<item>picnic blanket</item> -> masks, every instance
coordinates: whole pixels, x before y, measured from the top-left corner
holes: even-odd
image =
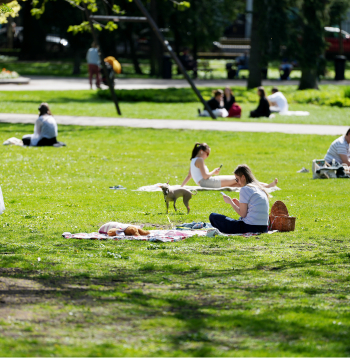
[[[279,112],[280,115],[291,116],[307,116],[311,114],[307,111],[287,111],[285,112]]]
[[[203,191],[226,191],[239,192],[241,188],[239,187],[231,187],[211,188],[207,188],[199,186],[184,186],[183,188],[190,190]],[[155,192],[158,191],[162,191],[162,190],[159,186],[165,183],[159,183],[155,184],[146,186],[143,186],[133,191]],[[269,188],[266,189],[268,193],[270,193],[281,189],[276,186],[275,187]],[[171,185],[172,190],[173,189],[177,189],[181,187],[181,185]]]
[[[187,238],[195,236],[203,237],[207,236],[207,230],[151,230],[150,235],[146,236],[127,236],[123,233],[116,236],[109,236],[105,234],[101,234],[97,232],[89,233],[81,233],[73,234],[69,232],[62,233],[62,236],[67,239],[97,240],[112,240],[116,241],[121,240],[147,241],[154,242],[176,242],[184,240]],[[239,236],[246,237],[257,236],[261,234],[261,233],[230,234],[224,234],[220,233],[221,236]],[[278,231],[274,230],[267,233],[272,234]]]

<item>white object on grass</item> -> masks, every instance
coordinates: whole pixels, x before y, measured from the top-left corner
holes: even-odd
[[[184,189],[200,191],[226,191],[239,192],[241,188],[239,187],[231,187],[211,188],[207,188],[199,186],[187,186],[187,185],[183,187]],[[142,191],[149,192],[162,191],[162,190],[159,186],[165,183],[157,183],[157,184],[139,187],[138,189],[132,191]],[[282,190],[278,187],[276,186],[271,188],[266,188],[267,192],[271,193],[278,190]],[[171,189],[176,189],[181,188],[181,185],[171,185]]]
[[[0,214],[2,214],[5,209],[4,200],[3,202],[3,197],[1,189],[1,186],[0,189]]]
[[[13,137],[9,138],[10,139],[4,141],[3,145],[10,145],[23,146],[23,142],[22,140],[15,137]]]

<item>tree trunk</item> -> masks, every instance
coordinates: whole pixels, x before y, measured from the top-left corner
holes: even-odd
[[[9,49],[13,49],[14,30],[13,25],[13,19],[10,15],[7,19],[8,23],[7,24],[7,48]]]
[[[258,1],[262,0],[255,0],[253,4],[252,28],[251,31],[251,46],[249,62],[249,74],[247,88],[249,89],[261,86],[261,75],[262,55],[260,43],[259,32],[259,20]]]
[[[308,89],[318,89],[317,76],[317,69],[315,68],[310,69],[308,68],[302,68],[302,74],[299,86],[299,90]]]
[[[129,44],[131,54],[132,62],[133,60],[134,69],[136,74],[142,74],[142,70],[141,70],[136,52],[134,44],[133,37],[132,24],[128,24],[127,27],[127,37]]]
[[[81,72],[80,65],[81,67],[81,55],[79,51],[80,50],[76,50],[74,54],[74,61],[72,74],[75,75],[79,75]]]
[[[343,43],[342,28],[342,24],[340,19],[339,24],[339,31],[340,29],[339,36],[339,54],[342,55],[343,55],[344,51],[343,47]]]
[[[151,31],[151,35],[150,38],[151,42],[150,47],[150,52],[151,70],[150,75],[158,77],[161,77],[162,71],[162,64],[159,57],[163,55],[162,48],[162,46],[153,31]],[[158,25],[157,21],[158,19],[158,14],[156,0],[151,0],[150,3],[150,14],[153,19],[157,24]]]

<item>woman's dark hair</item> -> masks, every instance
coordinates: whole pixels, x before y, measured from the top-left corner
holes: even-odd
[[[219,96],[217,95],[222,95],[225,93],[220,89],[218,89],[212,92],[214,97]]]
[[[210,147],[205,143],[201,143],[197,142],[194,147],[192,152],[192,156],[191,156],[190,160],[196,157],[200,150],[206,151],[210,150]]]
[[[45,114],[52,115],[52,114],[49,107],[48,103],[41,103],[38,109],[40,113],[40,116]]]
[[[266,96],[265,90],[264,87],[260,86],[259,88],[258,86],[258,91],[261,98],[265,98]]]
[[[244,164],[237,166],[234,172],[234,174],[240,177],[243,176],[245,177],[247,185],[249,186],[253,186],[257,187],[265,192],[269,199],[270,195],[269,195],[266,190],[255,177],[248,165]]]
[[[349,135],[350,131],[350,127],[346,133],[346,136]]]

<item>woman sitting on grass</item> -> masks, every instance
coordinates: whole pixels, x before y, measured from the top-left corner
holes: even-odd
[[[205,143],[199,143],[197,142],[194,147],[192,152],[190,169],[188,174],[184,180],[181,186],[185,186],[192,177],[196,184],[202,187],[209,188],[234,187],[240,186],[237,182],[235,176],[229,175],[213,176],[220,173],[220,168],[217,168],[210,172],[204,162],[208,157],[211,150],[209,146]],[[260,185],[266,188],[276,186],[278,181],[276,178],[271,184],[260,183]]]
[[[33,135],[27,135],[23,136],[22,140],[24,145],[33,146],[65,146],[65,144],[57,141],[57,124],[51,112],[47,103],[41,103],[38,109],[39,111],[39,117],[36,121]]]
[[[265,117],[269,117],[271,113],[270,110],[270,105],[268,100],[266,97],[265,89],[262,87],[258,87],[258,92],[257,90],[258,95],[260,98],[258,107],[254,110],[250,112],[250,117],[252,118]]]
[[[239,220],[236,220],[221,214],[213,213],[209,216],[210,223],[221,232],[227,234],[231,234],[253,232],[268,232],[269,208],[269,195],[261,184],[257,180],[248,166],[244,164],[238,166],[234,172],[237,183],[241,188],[239,202],[236,198],[232,199],[226,195],[222,195],[225,203],[230,204],[240,217]]]
[[[210,108],[215,116],[218,117],[225,117],[229,116],[227,111],[224,107],[224,101],[223,97],[224,93],[222,90],[218,89],[219,90],[213,91],[213,96],[207,103]],[[211,115],[209,113],[205,108],[202,112],[198,107],[198,112],[199,116],[208,117]]]

